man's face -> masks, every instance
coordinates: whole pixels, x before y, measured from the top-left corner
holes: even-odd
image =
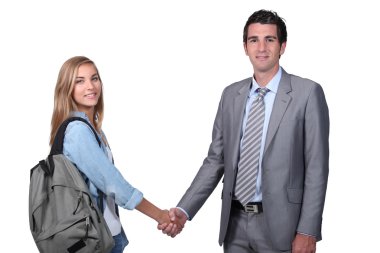
[[[248,26],[247,40],[244,44],[245,53],[249,58],[253,66],[255,73],[260,73],[264,74],[266,73],[274,75],[278,70],[279,66],[279,57],[284,53],[286,45],[286,41],[280,45],[279,40],[277,36],[277,26],[272,24],[266,24],[254,23]]]

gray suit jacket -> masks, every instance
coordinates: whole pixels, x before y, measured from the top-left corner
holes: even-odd
[[[262,165],[262,178],[263,208],[270,232],[273,245],[280,250],[290,250],[296,231],[315,236],[321,240],[321,226],[327,183],[329,167],[328,163],[329,157],[329,120],[328,109],[323,91],[320,85],[310,80],[288,74],[283,70],[277,94],[274,103],[267,134]],[[187,211],[191,218],[198,212],[224,175],[222,197],[222,206],[219,241],[221,246],[225,238],[228,227],[232,200],[239,156],[240,140],[244,110],[251,84],[251,77],[224,88],[213,128],[212,141],[208,154],[192,183],[180,201],[178,205]]]

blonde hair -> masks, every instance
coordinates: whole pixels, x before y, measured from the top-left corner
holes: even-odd
[[[72,112],[78,110],[77,105],[72,96],[73,91],[75,82],[78,72],[78,68],[83,64],[87,64],[89,63],[93,65],[98,73],[99,78],[103,91],[103,87],[99,72],[94,62],[88,58],[83,56],[76,56],[67,60],[62,66],[59,73],[55,89],[54,98],[54,107],[51,122],[50,145],[52,145],[54,139],[59,127],[63,121],[70,117]],[[94,122],[96,130],[100,131],[104,115],[104,107],[103,92],[101,92],[98,102],[94,110]]]

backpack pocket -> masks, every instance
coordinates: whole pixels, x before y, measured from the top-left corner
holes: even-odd
[[[62,221],[54,227],[49,230],[44,231],[37,235],[35,241],[40,252],[67,252],[72,253],[99,252],[100,244],[97,231],[90,216],[88,215],[84,217],[81,215],[74,215],[68,219]]]
[[[51,189],[45,200],[41,204],[33,213],[33,220],[37,220],[41,222],[36,225],[35,229],[32,233],[38,248],[41,252],[90,253],[101,252],[104,243],[98,230],[100,224],[99,215],[96,209],[92,208],[92,199],[88,194],[73,188],[59,185],[54,185]],[[72,196],[76,196],[74,199]]]

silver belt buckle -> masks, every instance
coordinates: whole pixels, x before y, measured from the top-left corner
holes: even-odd
[[[248,205],[244,206],[244,211],[248,213],[257,213],[259,212],[258,207],[258,205]]]

